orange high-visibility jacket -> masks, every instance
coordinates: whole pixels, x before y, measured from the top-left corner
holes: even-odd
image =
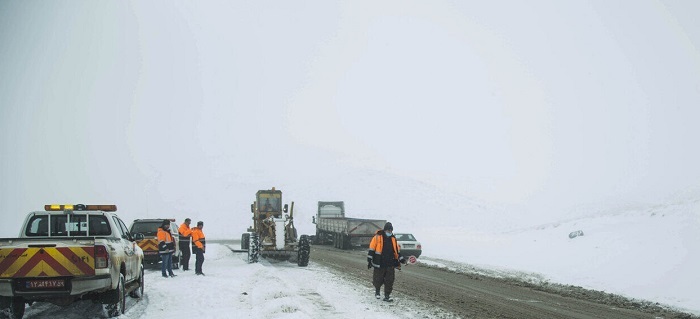
[[[381,264],[382,250],[384,245],[383,240],[384,235],[382,230],[379,230],[372,239],[369,246],[368,257],[368,261],[371,261],[373,267],[379,268]],[[394,257],[397,260],[399,260],[400,252],[395,236],[391,236],[390,239],[392,242]]]
[[[205,242],[205,237],[202,230],[198,227],[194,227],[191,232],[192,240],[193,245],[200,249],[205,250],[206,243]]]
[[[182,223],[179,228],[179,230],[178,230],[181,237],[181,241],[183,239],[182,237],[190,237],[192,232],[192,231],[188,225],[184,223]]]
[[[163,254],[168,253],[174,252],[175,251],[174,247],[175,247],[172,235],[169,231],[164,230],[163,228],[158,228],[157,236],[159,243],[159,253]],[[161,245],[161,243],[163,243],[166,245]]]

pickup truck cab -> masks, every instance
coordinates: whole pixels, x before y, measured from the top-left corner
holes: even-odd
[[[28,214],[17,238],[0,238],[0,314],[12,318],[22,318],[26,304],[37,301],[50,302],[60,306],[70,304],[77,300],[90,299],[104,304],[110,318],[124,313],[126,305],[125,299],[127,294],[135,298],[142,297],[144,288],[143,252],[135,242],[138,238],[132,238],[124,222],[116,215],[116,205],[46,205],[44,211],[36,211]]]

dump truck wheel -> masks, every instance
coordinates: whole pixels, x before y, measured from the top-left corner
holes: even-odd
[[[309,239],[307,235],[301,235],[300,238],[299,242],[299,246],[297,260],[298,266],[303,267],[308,265],[310,254],[310,246]]]
[[[340,247],[342,250],[346,250],[350,248],[350,237],[346,235],[342,235],[341,233],[341,239],[340,244],[341,242],[341,247]]]

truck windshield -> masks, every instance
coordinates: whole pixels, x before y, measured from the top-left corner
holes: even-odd
[[[276,194],[260,194],[260,199],[258,203],[258,210],[262,212],[277,212],[281,211],[280,204],[280,195]]]
[[[29,221],[24,234],[28,237],[55,236],[59,236],[63,237],[68,236],[107,236],[111,235],[111,228],[105,216],[101,215],[76,214],[64,215],[53,215],[47,214],[45,215],[35,215]]]
[[[162,220],[158,220],[156,221],[144,221],[134,222],[131,227],[130,234],[134,235],[141,232],[144,236],[156,236],[158,229],[162,224]]]
[[[326,205],[324,205],[319,208],[319,215],[322,217],[342,217],[342,208],[338,206],[330,204]]]

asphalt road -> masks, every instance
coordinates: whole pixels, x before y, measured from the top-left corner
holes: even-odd
[[[397,271],[393,295],[402,306],[416,313],[434,314],[447,312],[461,318],[537,318],[691,318],[692,316],[662,308],[652,303],[635,301],[602,292],[567,286],[538,286],[511,279],[502,279],[487,277],[482,275],[450,271],[445,269],[418,264],[403,266],[402,271]],[[341,277],[368,287],[368,298],[374,299],[371,283],[372,270],[367,269],[366,250],[357,250],[343,251],[330,246],[312,245],[310,261],[326,266]]]

